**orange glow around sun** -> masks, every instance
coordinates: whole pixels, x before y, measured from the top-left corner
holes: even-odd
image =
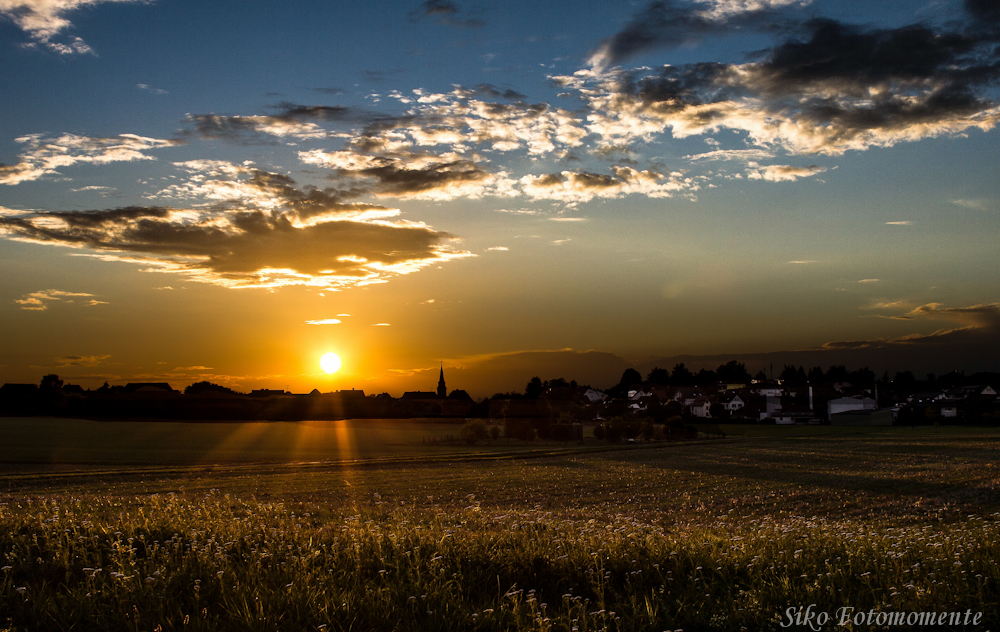
[[[321,357],[319,363],[322,370],[328,374],[333,374],[340,370],[342,363],[341,358],[336,353],[328,352]]]

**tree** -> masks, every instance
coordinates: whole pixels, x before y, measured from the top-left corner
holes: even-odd
[[[536,399],[544,393],[545,387],[539,377],[535,376],[526,384],[525,391],[525,398]]]
[[[702,387],[708,387],[718,383],[718,378],[715,372],[707,369],[701,369],[694,379],[696,385]]]
[[[814,384],[820,384],[824,383],[824,372],[820,366],[815,366],[809,370],[807,377],[809,383]]]
[[[630,368],[625,370],[619,383],[619,386],[626,387],[642,383],[642,376],[638,371],[632,368]]]
[[[208,382],[209,381],[201,381],[192,384],[185,388],[184,393],[186,395],[191,395],[208,392],[216,393],[235,394],[235,392],[227,387]],[[315,393],[319,394],[318,390],[314,389]]]
[[[694,375],[685,367],[684,363],[679,363],[673,367],[671,374],[671,383],[680,386],[689,386],[693,384],[694,380]]]
[[[737,383],[750,384],[751,378],[747,371],[745,364],[732,360],[726,364],[719,366],[716,372],[719,381],[729,383]]]
[[[758,383],[766,383],[768,379],[766,374],[762,369],[754,376],[754,380]]]
[[[40,388],[43,390],[50,390],[61,389],[63,385],[63,381],[55,374],[44,375],[40,383]]]
[[[784,365],[782,372],[779,377],[782,383],[795,384],[799,382],[799,373],[794,365]],[[804,370],[802,376],[804,379]]]
[[[655,366],[649,373],[645,380],[651,384],[660,385],[667,385],[670,381],[670,373],[666,370]]]
[[[826,382],[831,384],[839,382],[848,382],[850,379],[850,374],[844,365],[831,365],[828,370],[825,377]]]

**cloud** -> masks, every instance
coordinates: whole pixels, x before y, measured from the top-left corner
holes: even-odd
[[[213,370],[213,368],[199,365],[193,365],[195,366],[181,367],[176,367],[172,371],[179,372],[198,372],[210,370]]]
[[[862,279],[857,282],[860,283],[867,284],[876,283],[880,281],[880,279],[874,278],[870,278],[866,279]]]
[[[429,18],[440,24],[461,28],[481,28],[485,26],[485,22],[479,19],[471,18],[459,18],[461,11],[460,7],[454,2],[450,0],[427,0],[409,14],[410,21],[415,22]]]
[[[986,206],[984,202],[980,200],[957,199],[952,201],[953,204],[966,208],[978,210],[985,210]]]
[[[813,260],[794,260],[786,262],[789,264],[808,264],[817,263],[817,261]]]
[[[304,163],[328,167],[335,170],[337,178],[345,182],[345,186],[359,188],[383,198],[449,200],[457,198],[477,198],[486,195],[509,196],[514,194],[512,183],[505,172],[490,173],[475,162],[452,153],[441,155],[403,151],[374,155],[345,151],[325,152],[321,150],[301,151],[299,157]]]
[[[487,248],[487,251],[509,251],[509,248],[504,246],[493,246],[495,247],[491,247]]]
[[[37,42],[60,54],[91,53],[91,48],[79,37],[73,38],[69,44],[53,42],[52,38],[73,25],[65,16],[77,9],[105,2],[139,2],[144,0],[0,0],[0,16],[10,20]]]
[[[869,340],[827,342],[821,349],[862,349],[895,347],[903,345],[932,345],[939,346],[996,343],[1000,330],[1000,303],[981,304],[972,306],[953,308],[944,307],[939,303],[930,303],[918,307],[903,315],[895,318],[899,320],[915,320],[920,319],[945,320],[960,326],[952,328],[942,328],[928,334],[916,333],[890,339],[884,338]],[[896,304],[884,304],[888,306]]]
[[[798,167],[786,165],[776,165],[758,166],[755,162],[750,162],[747,174],[747,178],[753,180],[762,180],[774,182],[794,181],[798,179],[815,175],[826,171],[826,168],[815,165],[803,167]]]
[[[136,87],[141,90],[146,91],[152,94],[161,95],[169,94],[169,92],[165,90],[157,88],[152,88],[147,84],[136,84]]]
[[[625,146],[635,140],[647,141],[669,131],[676,139],[730,129],[746,133],[750,142],[763,149],[782,149],[794,154],[839,154],[933,137],[961,134],[971,129],[991,130],[1000,119],[1000,108],[986,95],[1000,75],[1000,29],[979,28],[974,24],[951,23],[955,30],[937,30],[920,24],[888,29],[863,28],[831,20],[814,20],[780,32],[793,34],[760,55],[762,61],[740,64],[708,62],[631,71],[595,68],[552,78],[559,86],[577,90],[589,109],[587,128],[604,147]],[[657,2],[648,9],[656,14],[672,11],[675,5]],[[621,41],[635,45],[662,40],[639,37]],[[636,21],[636,28],[647,29]]]
[[[200,183],[210,193],[219,194],[227,183],[234,196],[215,209],[132,207],[91,211],[43,212],[0,218],[0,231],[13,239],[76,248],[106,260],[131,262],[144,265],[146,270],[182,274],[194,280],[232,288],[266,288],[300,285],[331,289],[385,282],[391,277],[411,273],[429,265],[473,255],[450,247],[453,236],[418,222],[397,219],[399,209],[339,202],[335,192],[297,188],[289,177],[247,168],[234,168],[212,184],[207,180]],[[43,309],[44,303],[32,302],[30,308]],[[222,168],[217,163],[205,167]]]
[[[20,299],[15,299],[14,303],[21,305],[21,309],[31,311],[43,311],[47,310],[50,303],[59,302],[73,302],[75,298],[82,297],[93,297],[93,295],[88,293],[77,293],[51,289],[30,293],[25,295]],[[97,301],[92,301],[88,304],[100,304],[103,302]],[[0,227],[2,227],[2,219],[0,219]]]
[[[306,324],[313,325],[324,325],[341,324],[340,320],[336,318],[326,318],[328,319],[309,320],[305,321]]]
[[[681,3],[670,0],[659,0],[649,4],[646,8],[634,16],[623,29],[607,40],[591,54],[590,65],[599,68],[619,64],[627,59],[651,50],[664,48],[671,49],[695,43],[710,35],[722,35],[748,28],[773,29],[778,18],[777,9],[809,3],[801,0],[721,0],[687,3]]]
[[[41,134],[33,134],[15,139],[26,146],[26,151],[19,156],[19,162],[13,165],[0,164],[0,184],[15,185],[22,182],[36,180],[46,175],[58,173],[58,169],[80,163],[87,164],[102,164],[157,159],[144,153],[151,150],[183,144],[182,141],[150,138],[129,134],[124,134],[110,138],[96,138],[67,134],[48,140]]]
[[[92,367],[100,364],[111,357],[110,355],[93,355],[85,356],[73,355],[63,356],[64,357],[54,358],[59,367],[78,366]]]
[[[390,323],[386,323],[382,322],[384,323],[376,323],[371,326],[375,326],[386,327],[391,326]]]
[[[899,221],[891,221],[885,222],[885,225],[896,226],[908,226],[913,224],[913,222],[909,220],[901,220]]]
[[[595,198],[617,198],[632,194],[639,194],[655,198],[671,197],[677,193],[689,193],[699,190],[700,186],[696,180],[680,172],[665,174],[649,170],[639,171],[630,167],[611,166],[612,175],[567,171],[539,176],[527,175],[520,179],[521,188],[531,199],[551,199],[569,202],[585,202]]]
[[[315,123],[286,120],[272,116],[223,116],[211,114],[193,115],[188,114],[187,120],[193,127],[193,134],[205,139],[220,140],[241,144],[259,142],[262,135],[297,138],[298,140],[327,138],[327,132]]]
[[[768,150],[760,149],[745,149],[743,150],[716,150],[699,154],[685,156],[684,160],[697,161],[737,160],[744,161],[774,158],[774,153]]]

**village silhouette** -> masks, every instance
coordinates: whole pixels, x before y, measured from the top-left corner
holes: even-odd
[[[617,384],[601,389],[560,378],[545,380],[532,376],[522,392],[501,392],[477,401],[463,389],[448,390],[442,364],[436,390],[405,392],[400,398],[353,389],[298,394],[276,389],[257,389],[245,394],[204,380],[178,391],[165,382],[137,382],[91,389],[65,383],[56,374],[45,375],[38,384],[7,383],[0,387],[0,415],[11,417],[47,416],[107,420],[280,421],[355,419],[422,419],[475,425],[469,442],[490,439],[488,422],[503,424],[503,437],[524,439],[581,440],[585,425],[593,425],[592,435],[610,442],[693,438],[707,424],[842,425],[867,426],[914,425],[995,425],[1000,423],[1000,408],[996,393],[1000,374],[983,372],[967,376],[960,371],[918,379],[908,370],[878,377],[868,368],[850,371],[843,366],[805,368],[785,365],[776,378],[761,371],[751,377],[743,363],[732,361],[715,369],[692,372],[682,363],[669,370],[654,367],[645,377],[634,369],[627,369]]]

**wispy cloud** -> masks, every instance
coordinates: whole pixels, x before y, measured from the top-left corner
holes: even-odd
[[[902,345],[946,345],[995,343],[1000,335],[1000,303],[981,304],[967,307],[949,308],[937,303],[930,303],[918,307],[903,315],[895,318],[899,320],[911,320],[923,319],[944,320],[956,323],[958,327],[939,329],[928,334],[911,334],[895,338],[882,338],[866,340],[826,342],[821,348],[830,350],[880,348]]]
[[[145,0],[0,0],[0,16],[9,19],[38,43],[59,54],[92,53],[92,49],[79,37],[73,38],[68,44],[53,41],[54,37],[72,26],[71,22],[67,19],[67,15],[78,9],[106,2],[141,2]]]
[[[380,323],[376,323],[371,326],[386,327],[391,326],[391,324],[390,323],[386,323],[382,322]]]
[[[858,283],[867,284],[876,283],[880,281],[880,279],[874,278],[868,278],[866,279],[862,279],[858,281]]]
[[[461,17],[462,11],[458,4],[450,0],[426,0],[416,9],[409,13],[410,20],[415,22],[425,19],[432,19],[441,24],[461,28],[481,28],[485,26],[485,21],[475,18]]]
[[[913,225],[913,222],[909,220],[901,220],[899,221],[893,221],[885,222],[886,225],[895,226],[906,226]]]
[[[15,185],[23,182],[36,180],[46,175],[58,173],[58,169],[76,164],[103,164],[141,160],[155,160],[156,158],[147,154],[150,150],[179,145],[183,141],[149,138],[131,134],[125,134],[109,138],[97,138],[67,134],[54,138],[46,138],[41,134],[33,134],[15,139],[25,146],[27,150],[19,156],[19,162],[12,165],[0,165],[0,184]]]
[[[50,304],[61,302],[73,303],[76,298],[82,298],[93,297],[93,295],[88,293],[70,292],[53,289],[34,292],[25,295],[19,299],[15,299],[14,303],[20,305],[22,309],[30,311],[43,311],[47,310]],[[104,302],[92,300],[87,305],[105,304]]]
[[[978,210],[986,210],[986,205],[983,200],[969,199],[957,199],[952,201],[953,204],[966,208]]]
[[[151,93],[149,94],[164,95],[169,94],[169,92],[163,89],[150,87],[148,84],[140,83],[135,86],[140,90],[145,91]]]
[[[328,325],[341,324],[342,321],[336,318],[328,318],[326,319],[308,320],[304,323],[311,325]]]
[[[775,165],[759,166],[755,163],[751,162],[747,174],[748,179],[755,180],[764,180],[774,182],[784,182],[793,181],[803,178],[812,176],[826,171],[826,168],[815,165],[803,167],[798,167],[786,165]]]
[[[75,355],[69,355],[56,358],[54,358],[59,367],[78,366],[92,367],[100,364],[111,357],[110,355],[89,355],[85,356]]]

